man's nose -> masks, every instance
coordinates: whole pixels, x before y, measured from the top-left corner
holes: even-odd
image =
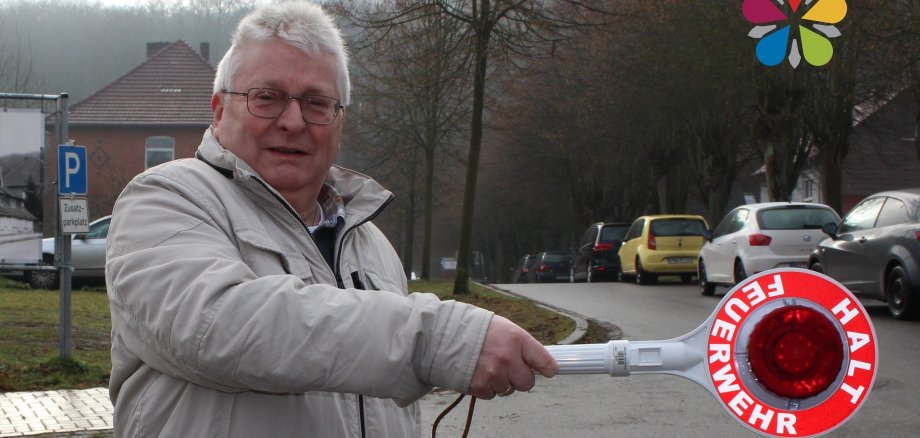
[[[292,130],[298,130],[303,129],[306,125],[303,116],[303,112],[299,100],[295,99],[289,99],[285,109],[280,116],[277,123],[278,123],[279,127]]]

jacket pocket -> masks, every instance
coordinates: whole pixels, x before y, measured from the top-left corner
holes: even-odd
[[[242,259],[258,276],[279,275],[289,274],[294,275],[308,283],[312,283],[313,273],[308,264],[299,252],[287,249],[267,237],[267,233],[263,230],[256,230],[246,227],[234,228],[238,241],[238,246]]]

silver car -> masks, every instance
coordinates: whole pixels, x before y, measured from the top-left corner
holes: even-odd
[[[810,258],[810,268],[828,275],[841,283],[855,294],[887,301],[890,313],[897,319],[908,319],[920,315],[920,188],[881,192],[867,197],[854,207],[838,225],[826,226],[824,230],[830,237],[821,241]]]
[[[106,240],[111,216],[106,216],[89,223],[89,233],[71,235],[71,267],[73,265],[72,278],[100,282],[104,281],[105,255]],[[57,270],[36,270],[27,273],[26,278],[31,287],[39,289],[53,289],[59,286],[59,274]],[[42,249],[43,263],[47,265],[54,265],[55,245],[55,238],[47,238],[42,240]]]

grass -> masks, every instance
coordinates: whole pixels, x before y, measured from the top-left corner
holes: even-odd
[[[107,385],[110,368],[110,320],[108,304],[104,289],[73,291],[71,299],[72,328],[71,332],[72,346],[70,361],[62,361],[60,357],[60,300],[58,291],[44,290],[33,290],[21,283],[6,279],[0,279],[0,391],[84,388]]]
[[[108,385],[110,367],[110,316],[107,298],[104,288],[75,289],[72,294],[72,341],[71,360],[64,362],[60,360],[59,305],[59,292],[55,290],[34,290],[23,284],[7,279],[0,278],[0,391],[28,391],[62,389],[81,389]],[[435,293],[443,299],[454,299],[489,309],[516,322],[545,344],[553,344],[566,337],[575,329],[573,321],[523,299],[513,298],[473,284],[470,295],[453,297],[451,293],[452,282],[412,281],[409,290]],[[591,323],[585,342],[607,342],[607,331]]]

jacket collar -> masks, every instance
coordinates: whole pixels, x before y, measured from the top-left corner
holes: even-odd
[[[332,187],[341,197],[345,206],[346,218],[346,225],[359,223],[372,219],[391,201],[394,195],[370,177],[360,173],[337,165],[332,165],[326,177],[326,184]],[[227,178],[242,182],[247,182],[253,178],[262,179],[254,169],[230,151],[221,146],[210,130],[207,128],[195,157],[210,165]]]

